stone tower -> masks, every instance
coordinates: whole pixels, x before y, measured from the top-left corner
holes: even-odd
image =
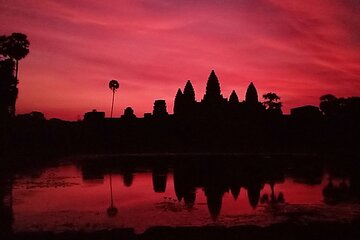
[[[222,103],[224,99],[221,93],[219,81],[213,69],[208,79],[206,88],[206,92],[204,96],[203,101],[204,103],[208,103],[213,104]]]
[[[245,102],[249,104],[257,104],[258,102],[258,96],[257,91],[253,83],[251,82],[248,87],[246,93],[245,98]]]

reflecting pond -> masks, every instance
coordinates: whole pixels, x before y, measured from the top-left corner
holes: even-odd
[[[279,165],[275,167],[234,166],[211,164],[177,164],[170,166],[137,167],[124,165],[114,167],[104,166],[100,163],[68,162],[59,165],[15,174],[2,180],[1,189],[2,207],[2,222],[13,231],[48,231],[81,230],[88,231],[117,228],[134,228],[136,233],[140,233],[152,226],[196,226],[219,225],[229,226],[240,225],[255,225],[266,226],[274,223],[291,222],[305,223],[320,221],[329,221],[348,222],[360,217],[360,202],[358,201],[360,181],[358,174],[344,173],[337,167],[325,167],[321,164],[302,167]]]

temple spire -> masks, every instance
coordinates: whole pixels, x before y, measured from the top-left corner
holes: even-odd
[[[219,81],[214,71],[215,70],[212,70],[208,79],[206,88],[206,92],[204,96],[204,101],[207,102],[216,103],[214,102],[219,102],[223,99],[221,93]]]
[[[188,80],[185,86],[184,90],[184,94],[183,94],[185,99],[187,99],[184,101],[191,102],[195,102],[195,92],[190,80]]]
[[[174,114],[178,114],[182,112],[183,110],[183,94],[180,88],[179,88],[176,94],[174,102]]]
[[[251,82],[248,87],[246,92],[245,101],[250,104],[258,103],[258,96],[257,91],[253,83]]]

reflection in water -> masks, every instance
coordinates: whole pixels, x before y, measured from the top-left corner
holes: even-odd
[[[257,183],[255,182],[248,186],[248,192],[247,190],[250,205],[254,208],[257,206],[260,198],[260,191],[262,190],[263,186],[261,183]]]
[[[129,187],[132,185],[134,177],[133,173],[133,169],[128,167],[124,167],[122,170],[123,174],[123,182],[124,186]]]
[[[166,189],[167,174],[167,170],[168,169],[164,168],[155,167],[152,172],[152,174],[153,190],[157,193],[164,193]]]
[[[113,199],[113,195],[112,178],[112,173],[110,173],[109,176],[110,193],[110,206],[107,210],[107,214],[109,217],[113,217],[117,215],[118,209],[114,206]]]
[[[317,164],[295,169],[287,165],[270,165],[258,166],[228,162],[222,165],[216,162],[212,163],[199,161],[195,163],[177,164],[172,168],[161,166],[151,167],[151,174],[145,169],[137,169],[133,167],[117,165],[101,167],[88,162],[77,167],[73,165],[45,169],[42,173],[32,177],[18,177],[13,184],[12,176],[1,180],[1,231],[42,230],[60,231],[71,229],[81,229],[90,230],[120,227],[133,227],[139,231],[155,225],[186,226],[196,226],[216,223],[229,226],[244,224],[266,225],[289,220],[295,216],[305,221],[314,220],[339,220],[339,216],[344,219],[350,220],[360,214],[360,208],[357,202],[360,196],[360,179],[354,166],[340,171],[338,166],[330,167],[327,175]],[[108,205],[106,215],[102,210]],[[273,211],[266,211],[270,206]],[[14,205],[11,197],[13,191]]]
[[[124,186],[129,187],[132,185],[133,181],[133,179],[134,177],[132,172],[124,172],[123,177],[123,182]]]
[[[264,204],[270,204],[272,205],[281,204],[285,202],[284,194],[281,192],[276,196],[274,188],[275,188],[275,184],[274,183],[270,183],[271,193],[270,198],[269,195],[267,193],[263,194],[260,200],[261,203]]]
[[[338,164],[334,166],[331,166],[329,170],[329,177],[327,185],[324,187],[323,191],[324,201],[329,204],[337,204],[347,202],[352,202],[358,200],[360,197],[360,178],[358,166],[346,166]]]
[[[0,233],[5,232],[10,232],[12,231],[12,227],[14,220],[13,211],[13,207],[12,186],[13,182],[12,177],[7,175],[7,174],[2,173],[0,177]]]
[[[230,190],[232,195],[235,200],[237,200],[240,193],[240,191],[241,187],[237,185],[232,185],[231,187],[230,185]]]
[[[208,208],[213,220],[216,220],[220,213],[220,212],[222,205],[223,192],[219,189],[211,188],[205,188],[205,194],[207,198],[207,202]]]
[[[179,202],[184,201],[185,205],[189,208],[193,208],[196,198],[196,192],[195,188],[196,184],[196,180],[194,174],[193,169],[189,168],[184,168],[179,166],[174,169],[174,188],[177,199]]]

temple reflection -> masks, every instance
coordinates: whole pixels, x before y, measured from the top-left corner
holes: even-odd
[[[273,205],[285,203],[285,199],[284,194],[283,192],[279,192],[278,195],[276,195],[275,190],[275,183],[271,182],[272,183],[269,183],[271,189],[271,193],[269,197],[269,194],[265,193],[261,196],[260,203],[264,204],[268,204]]]
[[[166,168],[156,167],[154,169],[153,167],[152,176],[153,188],[154,192],[159,193],[164,193],[166,189],[167,174],[167,170]]]
[[[174,170],[174,187],[177,198],[180,203],[184,198],[185,204],[192,206],[194,205],[196,197],[196,189],[201,188],[204,192],[208,209],[213,220],[216,220],[220,214],[222,206],[222,200],[225,193],[230,192],[235,200],[239,198],[241,188],[245,189],[247,194],[249,204],[254,210],[260,202],[260,195],[265,183],[271,183],[272,189],[273,190],[275,183],[282,183],[284,180],[284,172],[278,167],[273,169],[269,168],[264,168],[260,169],[249,165],[237,164],[226,166],[220,166],[216,163],[207,163],[205,164],[201,163],[192,163],[175,165]],[[283,193],[277,196],[278,201],[284,201]]]
[[[258,205],[260,198],[260,191],[263,189],[264,185],[260,183],[252,183],[254,184],[250,184],[247,188],[248,199],[250,204],[253,207],[251,208],[256,208],[257,204]]]
[[[131,170],[127,169],[125,169],[127,170],[123,172],[123,185],[127,187],[130,187],[132,185],[134,178],[133,172]]]
[[[291,177],[295,183],[305,184],[310,186],[322,184],[324,173],[324,164],[320,161],[308,161],[303,164],[296,162],[292,164],[285,162],[278,162],[264,161],[259,164],[255,158],[253,164],[251,160],[239,162],[215,159],[186,159],[181,161],[176,161],[172,167],[161,163],[161,160],[151,168],[151,176],[153,192],[158,193],[166,193],[169,175],[173,175],[174,196],[175,194],[178,203],[183,204],[186,208],[191,209],[195,207],[197,196],[197,191],[202,190],[206,199],[206,204],[210,215],[213,220],[217,219],[221,213],[224,194],[229,193],[236,202],[241,194],[244,194],[250,207],[255,210],[259,204],[274,206],[285,203],[286,197],[284,191],[276,191],[276,185],[284,183],[286,177]],[[356,171],[350,169],[355,166],[343,166],[341,167],[329,165],[327,171],[329,171],[328,183],[324,185],[323,194],[324,202],[328,204],[332,204],[349,200],[360,196],[360,179]],[[123,185],[128,187],[132,186],[134,179],[134,173],[147,168],[146,166],[137,168],[126,165],[117,164],[107,165],[103,168],[86,163],[81,166],[83,180],[101,183],[104,179],[104,175],[109,173],[110,168],[114,175],[121,175],[123,179]],[[166,198],[169,196],[162,196]]]
[[[237,200],[238,197],[240,193],[241,188],[240,185],[233,185],[231,186],[230,187],[230,191],[234,199]]]
[[[197,176],[193,175],[195,174],[194,169],[184,166],[178,166],[176,167],[175,167],[173,172],[174,188],[175,194],[179,202],[184,201],[185,205],[191,209],[194,205],[196,198],[196,186],[198,181]]]
[[[214,221],[215,220],[216,220],[220,213],[220,212],[222,205],[222,200],[224,192],[220,189],[212,188],[205,188],[205,194],[207,198],[207,204],[209,212]]]

